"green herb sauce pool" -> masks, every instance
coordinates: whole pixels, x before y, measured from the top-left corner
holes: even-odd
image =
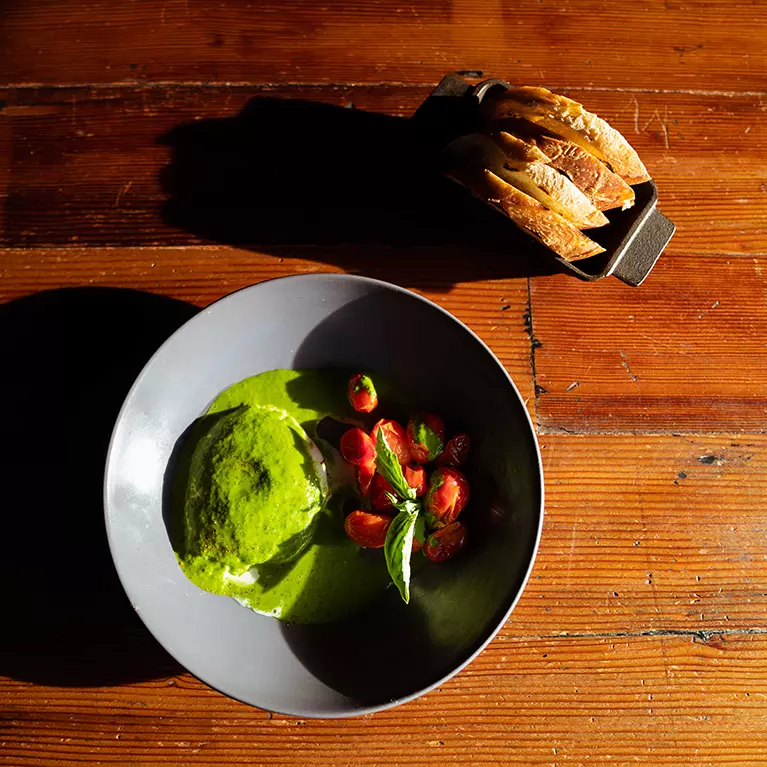
[[[317,436],[317,424],[327,415],[341,420],[355,417],[345,398],[347,376],[343,372],[275,370],[243,380],[221,393],[191,430],[180,454],[173,490],[173,539],[178,559],[189,580],[209,592],[233,597],[251,609],[289,622],[308,623],[330,622],[354,613],[376,598],[390,582],[384,563],[366,558],[344,532],[341,505],[352,492],[354,476],[333,449]]]

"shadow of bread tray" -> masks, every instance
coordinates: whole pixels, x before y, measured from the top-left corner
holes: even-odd
[[[605,248],[605,252],[574,263],[566,261],[530,237],[530,241],[550,258],[555,258],[565,269],[586,281],[594,281],[612,274],[631,286],[638,286],[647,277],[675,231],[675,225],[657,209],[657,188],[653,180],[633,186],[636,197],[635,205],[631,209],[606,211],[610,224],[598,230],[591,230],[588,235]],[[474,85],[453,74],[445,76],[411,118],[427,144],[439,151],[456,137],[477,130],[479,126],[479,105],[489,93],[510,88],[510,84],[498,79],[490,79]],[[516,232],[516,226],[507,219],[508,227]],[[467,192],[474,204],[482,204]],[[507,218],[501,211],[496,211],[500,217]]]

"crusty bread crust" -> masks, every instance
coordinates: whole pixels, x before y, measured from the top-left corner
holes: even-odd
[[[580,229],[595,228],[609,224],[609,220],[570,179],[551,166],[541,163],[531,163],[524,171],[540,189],[556,202],[556,206],[546,205],[564,217],[569,219]]]
[[[564,173],[592,202],[599,210],[606,210],[619,207],[625,209],[633,206],[635,199],[634,191],[622,178],[608,169],[606,165],[581,148],[567,141],[546,136],[541,136],[534,141],[549,158],[551,166]]]
[[[530,162],[529,158],[545,156],[535,146],[507,133],[497,136],[489,137],[483,134],[471,134],[458,138],[445,151],[460,165],[471,165],[489,169],[497,176],[559,215],[568,220],[580,229],[599,227],[610,223],[605,215],[563,174],[541,161]],[[509,151],[513,160],[509,161]]]
[[[521,117],[579,146],[607,164],[612,170],[629,184],[641,183],[651,178],[636,152],[622,134],[596,115],[587,111],[581,104],[568,98],[551,92],[544,88],[527,86],[512,89],[483,101],[482,107],[486,118],[492,122],[510,117]]]
[[[523,139],[505,131],[499,131],[490,135],[505,156],[507,166],[512,169],[521,169],[532,163],[548,163],[549,159],[543,151],[534,143]]]
[[[505,181],[486,168],[478,168],[473,165],[449,169],[448,174],[471,190],[476,196],[501,210],[518,226],[529,233],[567,261],[574,261],[602,253],[604,249],[585,235],[569,221],[545,207],[531,197]]]

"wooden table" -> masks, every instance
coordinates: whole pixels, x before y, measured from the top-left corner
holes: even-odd
[[[767,5],[706,0],[621,3],[484,0],[398,4],[342,0],[323,7],[308,0],[272,2],[8,0],[0,34],[0,277],[4,428],[0,765],[141,764],[226,765],[583,764],[753,765],[767,762]],[[388,279],[426,295],[470,325],[496,352],[522,391],[537,426],[546,475],[546,516],[542,545],[531,581],[510,620],[480,657],[442,688],[396,710],[347,721],[299,721],[234,703],[193,678],[164,653],[133,614],[111,568],[101,520],[100,482],[106,442],[120,402],[137,371],[165,337],[197,309],[233,290],[282,274],[346,271]],[[611,278],[591,285],[506,252],[501,241],[464,227],[400,161],[399,128],[439,79],[450,71],[544,85],[571,94],[617,126],[634,143],[660,187],[660,207],[679,228],[648,282],[636,290]],[[296,119],[306,126],[297,142]]]

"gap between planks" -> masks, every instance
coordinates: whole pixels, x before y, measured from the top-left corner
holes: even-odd
[[[556,639],[571,639],[576,640],[593,639],[634,638],[688,637],[706,643],[716,636],[767,635],[767,628],[750,628],[746,627],[738,629],[692,629],[688,630],[676,629],[651,629],[636,631],[593,632],[564,632],[556,634],[528,635],[517,634],[513,632],[506,633],[502,627],[496,638],[507,640],[516,639],[527,641],[549,640]]]
[[[168,80],[146,81],[130,79],[107,83],[57,83],[53,84],[40,82],[0,83],[0,89],[12,90],[39,89],[75,89],[79,90],[129,88],[134,89],[219,87],[226,88],[347,88],[383,89],[393,87],[400,88],[425,89],[435,87],[436,82],[420,82],[386,81],[372,83],[352,81],[347,82],[255,81],[185,80]],[[742,90],[668,89],[585,86],[574,86],[556,83],[545,86],[554,91],[590,91],[624,93],[709,96],[732,97],[767,97],[767,91]],[[490,78],[492,74],[488,73],[470,80],[480,80]],[[455,74],[455,72],[448,72],[444,74]]]
[[[16,253],[30,253],[52,251],[81,251],[85,250],[104,251],[117,251],[127,249],[153,251],[189,251],[222,252],[264,247],[263,243],[255,242],[235,245],[198,243],[180,244],[154,244],[120,245],[71,243],[63,243],[30,245],[0,244],[0,258],[5,251]],[[356,248],[364,251],[369,245],[340,242],[336,243],[316,243],[280,244],[274,246],[274,257],[279,257],[278,249],[288,250],[295,249],[318,251],[326,251],[342,248],[348,250]],[[767,252],[718,251],[698,253],[694,252],[684,253],[685,256],[703,259],[739,258],[761,259],[767,258]],[[440,243],[426,243],[413,246],[427,248],[445,247]],[[396,249],[396,245],[381,244],[384,248]],[[669,248],[665,253],[674,254],[673,248]],[[574,281],[581,281],[574,276]],[[3,111],[0,107],[0,117]]]

